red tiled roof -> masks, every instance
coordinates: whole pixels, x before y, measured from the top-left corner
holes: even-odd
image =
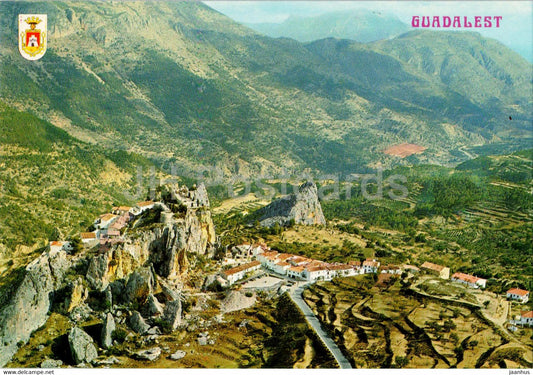
[[[286,262],[282,262],[284,261],[276,263],[276,265],[283,267],[288,266],[290,266],[290,264]]]
[[[379,263],[375,261],[371,260],[366,260],[363,262],[363,266],[376,267],[380,266],[379,265]]]
[[[478,282],[477,281],[481,280],[485,280],[484,279],[471,275],[457,272],[452,275],[452,279],[457,279],[470,283],[474,284]]]
[[[521,311],[521,316],[524,318],[533,318],[533,310],[531,311]]]
[[[508,289],[507,294],[513,294],[523,296],[527,296],[525,295],[529,294],[529,291],[516,288],[513,288],[509,290]]]
[[[428,262],[425,262],[419,267],[429,269],[438,272],[440,272],[446,267],[444,266]]]
[[[101,216],[101,220],[104,221],[108,221],[112,220],[112,219],[117,217],[118,216],[113,214],[107,213],[109,214],[105,214]]]
[[[50,241],[50,246],[63,246],[63,242],[59,241],[52,241],[51,243]]]
[[[144,201],[142,202],[138,202],[136,205],[139,207],[143,207],[148,206],[154,204],[154,202],[152,201]]]
[[[224,274],[228,276],[239,272],[244,271],[250,268],[257,266],[261,264],[259,261],[255,261],[235,267],[228,270],[224,271]]]
[[[278,255],[277,258],[278,259],[283,261],[290,258],[296,256],[292,254],[282,253]]]
[[[92,232],[81,232],[80,235],[81,238],[84,239],[96,239],[96,233]]]
[[[361,262],[359,261],[349,261],[349,263],[347,263],[351,266],[355,266],[359,267],[361,266]]]

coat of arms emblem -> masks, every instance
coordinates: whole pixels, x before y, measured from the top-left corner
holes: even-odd
[[[39,15],[19,14],[19,51],[24,58],[30,60],[38,60],[45,54],[47,47],[47,15],[37,14]]]

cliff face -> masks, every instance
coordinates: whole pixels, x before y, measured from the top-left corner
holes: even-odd
[[[298,192],[279,199],[264,207],[258,210],[259,219],[261,226],[270,227],[276,224],[285,225],[294,220],[295,224],[310,225],[324,225],[326,222],[318,197],[318,193],[316,185],[312,182],[308,182],[303,184],[298,188]]]
[[[50,295],[61,285],[65,272],[71,266],[66,253],[61,251],[54,253],[44,253],[26,267],[26,273],[19,287],[8,304],[2,310],[0,314],[0,367],[4,366],[11,358],[18,349],[17,342],[27,342],[32,332],[36,330],[46,322],[51,303]]]
[[[19,342],[27,342],[31,333],[46,323],[52,303],[59,303],[66,307],[64,312],[72,318],[72,306],[83,307],[89,291],[99,292],[104,295],[112,312],[116,303],[131,304],[148,319],[158,312],[175,330],[181,322],[181,286],[189,270],[188,254],[192,253],[209,256],[213,253],[215,240],[214,225],[211,218],[207,193],[203,184],[190,192],[187,188],[170,185],[161,189],[166,192],[150,211],[138,216],[129,227],[123,243],[114,244],[111,248],[101,247],[96,255],[86,255],[86,269],[81,271],[74,267],[73,256],[63,251],[46,251],[27,267],[21,283],[8,304],[0,312],[0,367],[5,365],[17,350]],[[52,301],[55,292],[68,289],[71,295],[64,301]],[[64,277],[67,271],[78,275],[74,283]],[[162,294],[162,304],[155,299],[155,294]],[[76,258],[79,262],[85,255],[80,253]],[[85,277],[88,290],[83,286]]]

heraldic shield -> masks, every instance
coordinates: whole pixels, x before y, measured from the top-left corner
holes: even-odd
[[[38,60],[45,54],[47,47],[47,15],[39,14],[32,15],[30,14],[19,14],[19,51],[24,58],[30,60]]]

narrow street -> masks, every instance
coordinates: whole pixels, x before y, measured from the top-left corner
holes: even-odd
[[[323,329],[318,319],[303,299],[302,294],[307,283],[299,283],[291,288],[289,294],[291,298],[298,306],[304,315],[306,320],[334,357],[341,369],[351,369],[352,367],[349,361],[345,357],[339,348]]]

